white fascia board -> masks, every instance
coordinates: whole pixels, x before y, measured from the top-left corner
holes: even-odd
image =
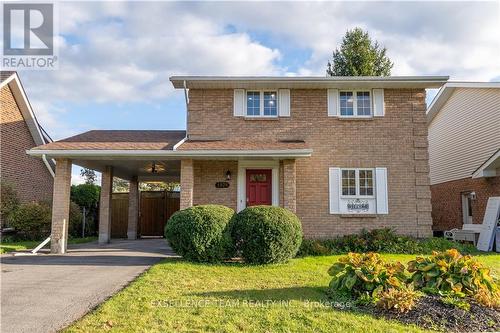
[[[295,87],[306,87],[312,85],[317,89],[320,86],[325,88],[337,85],[352,84],[370,84],[380,88],[387,87],[397,87],[398,85],[411,86],[433,87],[437,88],[442,86],[450,78],[447,76],[391,76],[387,77],[369,76],[358,76],[348,77],[344,76],[330,77],[321,76],[313,77],[309,76],[297,77],[275,76],[174,76],[170,76],[170,80],[175,89],[183,89],[185,83],[188,88],[194,87],[198,88],[202,87],[207,89],[213,86],[218,86],[221,84],[228,88],[243,88],[247,85],[253,86],[270,84],[287,86],[292,85]]]
[[[28,155],[35,156],[47,155],[53,157],[84,158],[105,158],[146,158],[191,157],[193,158],[200,157],[204,158],[209,157],[281,157],[309,157],[312,153],[312,149],[276,150],[175,150],[177,151],[169,150],[168,151],[162,150],[45,150],[34,149],[25,151]]]
[[[427,110],[427,123],[430,124],[434,118],[439,112],[445,104],[456,89],[457,88],[464,88],[487,89],[500,89],[500,82],[471,82],[453,81],[449,81],[444,85],[442,86],[432,101],[430,105]]]
[[[489,177],[496,176],[496,172],[493,168],[493,170],[488,169],[491,165],[499,160],[500,160],[500,149],[498,149],[496,153],[495,153],[487,160],[475,171],[474,172],[471,177],[474,178]]]

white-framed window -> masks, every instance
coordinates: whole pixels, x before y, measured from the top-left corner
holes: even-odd
[[[353,168],[329,167],[329,198],[330,214],[389,214],[388,203],[388,175],[386,167],[364,168]]]
[[[374,169],[341,169],[341,196],[348,197],[374,197],[375,194],[374,189]]]
[[[251,117],[278,117],[278,102],[277,91],[246,91],[246,116]]]
[[[370,91],[353,91],[339,91],[340,113],[340,117],[371,117],[372,113],[371,95]]]

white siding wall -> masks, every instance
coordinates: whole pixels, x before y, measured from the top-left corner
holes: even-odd
[[[435,184],[470,177],[472,173],[500,147],[500,89],[490,88],[457,88],[433,120],[429,126],[429,156],[431,184]]]

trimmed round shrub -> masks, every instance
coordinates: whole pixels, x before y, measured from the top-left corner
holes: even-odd
[[[284,262],[292,258],[296,255],[302,240],[302,229],[300,220],[295,214],[283,208],[271,206],[253,206],[245,209],[234,216],[230,225],[231,235],[236,248],[246,262],[255,264],[276,263]]]
[[[201,205],[188,208],[174,213],[168,221],[165,227],[165,236],[173,250],[187,260],[203,262],[218,262],[231,256],[232,250],[232,243],[228,229],[229,222],[234,214],[233,210],[227,207],[219,205]]]

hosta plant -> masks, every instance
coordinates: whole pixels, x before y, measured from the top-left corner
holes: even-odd
[[[345,291],[357,297],[364,295],[375,297],[382,291],[392,288],[399,288],[404,286],[405,281],[404,266],[399,262],[391,264],[385,263],[377,253],[350,253],[342,258],[329,269],[328,273],[333,277],[330,283],[330,288],[334,291]]]
[[[415,305],[417,299],[421,296],[420,292],[414,290],[412,283],[408,286],[403,286],[399,288],[390,288],[382,292],[378,295],[378,299],[376,303],[377,307],[379,307],[387,310],[391,310],[403,313],[410,311]]]
[[[458,297],[475,296],[477,301],[485,305],[498,303],[498,299],[499,295],[498,288],[490,274],[489,269],[485,267],[469,255],[465,256],[461,255],[456,249],[451,249],[443,252],[435,252],[427,258],[419,257],[408,263],[408,271],[412,274],[411,279],[416,286],[426,292],[434,293],[442,295],[452,295]]]

